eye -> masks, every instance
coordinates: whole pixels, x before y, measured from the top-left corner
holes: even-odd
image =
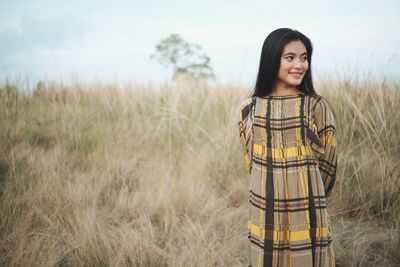
[[[307,55],[306,57],[305,55],[302,59],[303,61],[307,61],[308,59]]]
[[[286,58],[288,61],[292,61],[293,60],[293,56],[287,56]]]

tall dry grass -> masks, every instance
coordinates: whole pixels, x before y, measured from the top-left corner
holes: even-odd
[[[100,84],[66,86],[49,82],[30,95],[20,94],[18,86],[7,83],[0,85],[0,209],[1,213],[0,234],[0,266],[245,266],[247,254],[247,204],[249,178],[244,167],[238,136],[238,106],[250,89],[236,84],[210,85],[187,81],[176,84],[166,84],[156,88],[150,85],[130,84],[123,86]],[[400,264],[400,216],[399,211],[400,187],[400,86],[394,81],[357,81],[340,78],[336,80],[325,80],[318,83],[319,92],[329,100],[335,110],[338,133],[338,180],[329,203],[336,256],[337,266],[395,266]]]

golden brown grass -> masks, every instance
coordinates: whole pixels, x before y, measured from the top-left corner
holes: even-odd
[[[239,103],[245,98],[250,88],[233,84],[219,84],[214,86],[187,81],[176,84],[165,84],[156,88],[150,85],[128,84],[124,86],[97,84],[65,86],[49,82],[31,95],[18,93],[18,86],[5,83],[0,86],[0,209],[1,213],[0,234],[0,266],[242,266],[246,264],[247,248],[247,207],[248,179],[239,145],[237,124]],[[336,113],[339,159],[338,181],[329,203],[338,266],[395,266],[400,264],[400,215],[399,210],[400,202],[400,86],[393,81],[357,81],[344,79],[324,80],[317,85],[319,92],[329,100]]]

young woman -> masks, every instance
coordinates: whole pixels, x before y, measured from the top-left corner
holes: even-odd
[[[280,28],[269,34],[263,43],[258,75],[254,91],[251,96],[241,104],[239,125],[240,139],[243,148],[245,164],[250,175],[248,234],[249,244],[249,266],[256,267],[260,266],[271,267],[285,266],[302,267],[333,267],[335,263],[330,223],[327,207],[327,200],[331,193],[336,179],[336,168],[337,164],[334,113],[327,100],[315,92],[313,85],[311,71],[312,44],[308,38],[298,31],[286,28]]]

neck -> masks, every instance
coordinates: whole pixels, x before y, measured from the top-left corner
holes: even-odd
[[[276,86],[275,87],[271,92],[270,95],[287,95],[301,93],[303,92],[296,87],[294,87],[286,86],[281,84]]]

